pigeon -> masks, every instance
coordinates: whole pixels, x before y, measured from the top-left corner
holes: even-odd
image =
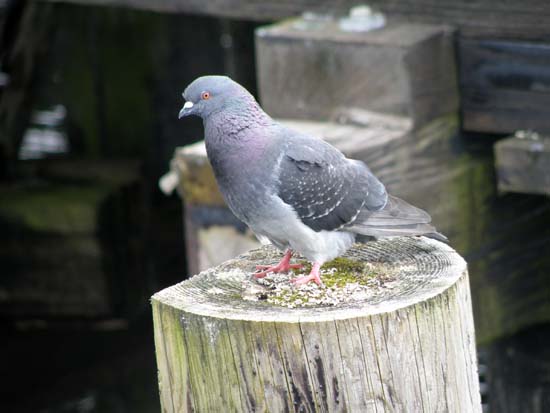
[[[204,76],[196,79],[183,92],[184,104],[179,114],[179,119],[191,115],[200,116],[203,121],[207,154],[223,197],[234,215],[250,227],[261,242],[270,242],[285,253],[280,263],[257,267],[256,278],[265,277],[268,273],[287,272],[301,265],[290,263],[293,252],[297,252],[312,262],[311,273],[292,280],[297,284],[304,284],[312,281],[321,286],[320,268],[323,264],[341,255],[357,241],[383,237],[424,235],[445,240],[430,223],[431,217],[427,212],[389,194],[382,183],[363,162],[346,158],[340,151],[323,140],[289,128],[277,122],[264,112],[253,96],[242,86],[226,76]]]

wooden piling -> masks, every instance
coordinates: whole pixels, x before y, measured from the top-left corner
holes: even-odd
[[[347,260],[374,263],[391,271],[391,281],[377,280],[364,296],[355,296],[333,305],[283,307],[264,298],[273,292],[250,278],[256,264],[277,261],[281,255],[269,246],[254,250],[154,295],[152,299],[162,412],[215,411],[234,412],[345,412],[481,412],[476,362],[475,338],[467,270],[464,260],[447,245],[424,238],[393,238],[354,246],[346,255]]]

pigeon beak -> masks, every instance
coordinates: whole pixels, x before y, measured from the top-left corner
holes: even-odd
[[[191,109],[192,109],[194,105],[193,102],[189,101],[186,101],[182,109],[180,111],[178,117],[180,119],[191,114]]]

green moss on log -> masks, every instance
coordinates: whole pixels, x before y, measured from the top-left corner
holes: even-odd
[[[377,271],[375,266],[369,263],[352,260],[344,257],[338,257],[331,261],[324,264],[322,271],[322,279],[326,287],[337,287],[341,288],[350,283],[357,283],[361,285],[367,285],[369,280],[380,275],[383,275],[382,271]],[[300,262],[303,266],[298,276],[309,274],[311,270],[311,263],[305,261]]]
[[[311,263],[304,261],[300,262],[303,266],[299,272],[287,274],[271,274],[258,281],[270,288],[262,292],[260,299],[266,299],[268,303],[288,307],[332,306],[344,302],[354,300],[379,293],[390,286],[394,278],[392,269],[388,265],[358,261],[344,257],[339,257],[325,264],[321,269],[322,286],[318,286],[313,283],[302,285],[296,285],[291,282],[292,277],[307,275],[311,270]]]

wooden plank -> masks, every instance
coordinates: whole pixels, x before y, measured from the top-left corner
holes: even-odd
[[[344,374],[344,380],[340,381],[341,385],[346,392],[349,411],[378,412],[382,413],[385,409],[384,401],[386,400],[382,387],[378,385],[380,381],[371,379],[373,376],[377,375],[378,369],[372,359],[369,363],[365,358],[374,354],[368,352],[373,350],[364,347],[361,337],[362,332],[359,326],[358,320],[340,320],[336,323],[338,338],[338,344],[340,356],[343,364]],[[364,390],[360,392],[353,390],[359,387]]]
[[[540,137],[536,139],[512,137],[497,142],[494,147],[495,153],[495,166],[497,171],[498,185],[499,190],[503,192],[514,192],[550,195],[550,138],[546,137]]]
[[[189,379],[189,367],[184,340],[178,339],[183,337],[183,328],[176,311],[162,311],[157,307],[153,307],[153,318],[155,324],[161,326],[160,330],[155,333],[155,345],[158,350],[158,354],[157,362],[164,367],[159,368],[159,383],[171,383],[174,387],[168,387],[159,393],[162,400],[162,405],[168,406],[175,411],[192,410],[191,389]],[[177,364],[167,357],[177,357]],[[174,330],[169,334],[162,334],[170,329]],[[176,388],[182,389],[180,391],[171,391]]]
[[[550,16],[550,4],[543,0],[527,0],[521,3],[510,0],[503,1],[491,0],[474,0],[466,2],[458,2],[451,0],[424,0],[420,1],[402,0],[372,0],[368,3],[393,17],[406,21],[414,21],[435,24],[450,24],[460,29],[461,35],[471,37],[481,36],[546,40],[550,40],[550,34],[547,29],[547,23]],[[337,4],[329,0],[314,1],[310,0],[271,0],[267,1],[257,0],[214,0],[210,1],[196,0],[161,0],[152,2],[147,0],[63,0],[79,4],[127,7],[164,12],[202,14],[240,19],[263,21],[275,20],[297,15],[308,10],[314,10],[335,13],[342,13],[358,3],[351,0],[340,0]]]
[[[263,412],[267,410],[267,403],[271,403],[270,395],[264,393],[264,383],[265,379],[262,375],[263,365],[258,364],[258,358],[256,355],[256,346],[253,337],[257,335],[256,329],[250,330],[246,324],[239,320],[232,320],[227,329],[232,352],[235,362],[238,377],[243,392],[242,403],[242,407],[243,411],[254,412]],[[241,362],[243,360],[250,361],[246,363]]]
[[[283,411],[291,411],[292,402],[291,391],[287,382],[281,350],[279,346],[277,336],[273,334],[274,328],[273,323],[267,322],[260,322],[254,335],[255,339],[255,355],[258,366],[258,375],[262,378],[262,382],[266,399],[269,403],[270,407],[274,412]]]
[[[172,369],[188,368],[192,405],[199,411],[216,411],[221,399],[230,412],[242,411],[246,407],[241,404],[241,393],[238,371],[233,359],[233,352],[225,320],[217,318],[206,318],[191,314],[187,314],[182,318],[180,313],[174,320],[175,323],[183,323],[183,333],[173,332],[174,339],[184,347],[187,363],[179,360],[180,353],[176,354],[167,347],[165,351],[170,352],[169,356]],[[173,392],[179,393],[188,389],[177,388],[173,386],[180,380],[178,375],[178,379],[166,384],[170,386]],[[188,411],[186,405],[178,404],[174,406],[175,412]],[[164,410],[171,411],[169,406],[162,405]],[[168,309],[160,309],[161,314]],[[165,327],[165,331],[170,331],[170,327]],[[174,404],[174,397],[170,398]]]
[[[275,330],[274,331],[277,337],[286,375],[286,379],[289,387],[293,405],[295,411],[300,412],[308,413],[317,412],[319,404],[314,389],[314,384],[308,360],[310,356],[307,353],[299,323],[274,323]]]
[[[351,401],[350,396],[344,384],[347,375],[344,369],[343,360],[337,332],[334,323],[300,323],[301,335],[305,338],[304,343],[308,357],[309,369],[311,373],[312,386],[315,393],[319,412],[342,412],[353,410],[354,405]],[[334,376],[327,381],[325,370],[333,372]],[[342,396],[342,392],[346,393]]]
[[[467,130],[496,133],[511,133],[519,129],[530,129],[546,132],[550,132],[550,117],[547,112],[550,105],[550,44],[486,40],[460,40],[459,45],[461,98],[462,102],[463,127]]]
[[[343,107],[360,109],[409,117],[416,126],[437,117],[458,110],[458,95],[452,36],[452,31],[441,26],[404,23],[398,24],[394,23],[374,31],[363,33],[342,32],[335,23],[326,23],[318,29],[304,30],[299,27],[306,21],[298,19],[286,21],[256,30],[256,47],[258,82],[262,105],[267,112],[276,117],[325,120],[334,117],[334,112]]]

